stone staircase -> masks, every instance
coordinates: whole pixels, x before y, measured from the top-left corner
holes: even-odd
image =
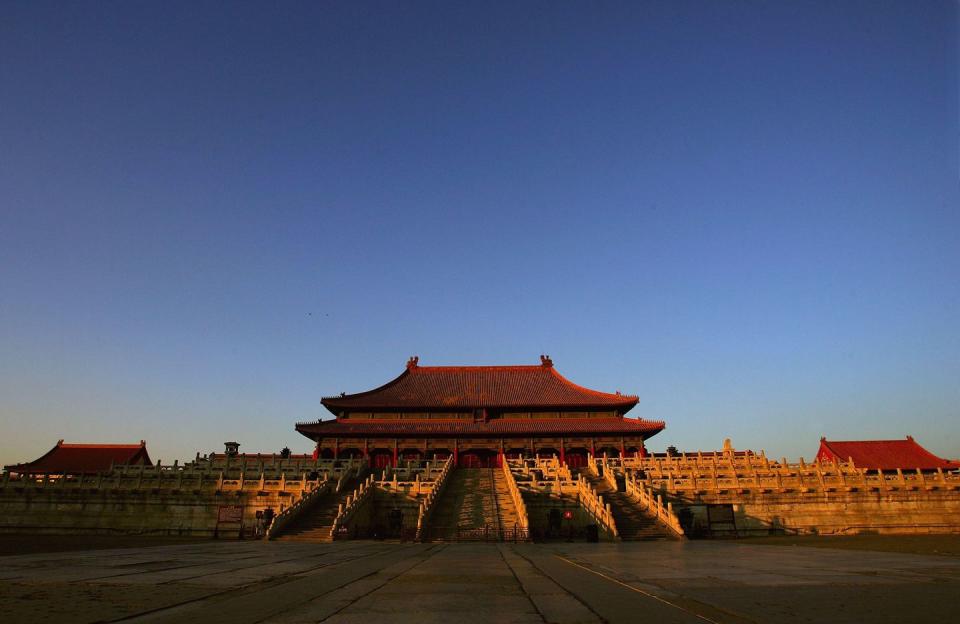
[[[671,538],[666,529],[652,516],[648,514],[633,500],[626,493],[616,491],[605,479],[590,475],[585,467],[579,470],[580,478],[588,480],[605,502],[610,504],[619,536],[624,541],[662,540]]]
[[[512,534],[505,536],[505,531],[512,531],[518,522],[518,514],[508,489],[505,476],[498,468],[458,468],[449,476],[447,484],[432,513],[428,532],[430,539],[444,541],[480,540],[487,541],[499,541],[503,539],[513,539]]]
[[[346,499],[353,491],[355,483],[351,482],[344,485],[340,493],[332,492],[324,495],[309,508],[305,510],[279,533],[274,539],[278,541],[309,542],[332,542],[331,531],[340,504],[346,504]]]

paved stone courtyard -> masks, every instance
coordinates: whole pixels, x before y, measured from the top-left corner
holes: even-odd
[[[133,548],[0,556],[0,610],[4,624],[24,622],[192,622],[214,623],[389,622],[577,623],[582,622],[908,622],[922,620],[960,621],[960,559],[952,557],[715,542],[659,542],[616,544],[396,544],[369,542],[310,544],[231,542],[201,542]]]

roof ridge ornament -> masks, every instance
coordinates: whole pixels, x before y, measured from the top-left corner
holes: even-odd
[[[419,360],[419,356],[411,356],[406,365],[406,369],[411,370],[417,368]]]
[[[550,356],[541,354],[540,356],[541,364],[544,367],[548,368],[552,368],[553,364],[552,360]]]

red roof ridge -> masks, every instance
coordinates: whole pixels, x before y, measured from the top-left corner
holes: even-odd
[[[543,365],[451,365],[449,366],[417,366],[412,370],[421,371],[430,371],[443,370],[447,371],[466,370],[476,370],[480,369],[489,370],[527,370],[531,371],[544,369]]]
[[[525,365],[452,365],[430,366],[423,366],[419,365],[419,356],[411,356],[406,364],[407,370],[434,370],[438,369],[447,370],[465,370],[488,369],[511,370],[521,369],[538,370],[545,368],[552,368],[553,364],[552,359],[548,356],[540,355],[541,364]]]
[[[828,439],[825,437],[821,437],[821,441],[829,443],[874,443],[897,442],[903,442],[908,441],[918,445],[912,436],[907,436],[904,438],[884,439],[864,440],[844,440]]]
[[[138,444],[107,444],[85,443],[61,443],[57,445],[62,448],[94,448],[98,449],[121,448],[138,449],[146,445],[142,442]]]

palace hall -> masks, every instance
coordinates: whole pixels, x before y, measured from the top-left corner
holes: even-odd
[[[502,366],[419,366],[419,357],[411,357],[404,371],[396,378],[370,391],[323,398],[321,402],[336,418],[296,424],[296,430],[316,442],[316,457],[328,459],[352,457],[366,457],[374,469],[397,465],[399,460],[443,459],[452,455],[458,467],[499,467],[504,457],[555,456],[574,469],[586,463],[588,454],[613,457],[646,456],[644,441],[664,429],[664,422],[625,417],[638,404],[638,396],[603,392],[579,386],[558,373],[549,357],[542,355],[540,365]]]
[[[545,354],[535,366],[421,366],[413,356],[397,377],[371,390],[320,399],[333,417],[296,424],[296,431],[312,440],[311,454],[239,452],[239,441],[226,442],[224,453],[197,454],[192,461],[152,462],[145,445],[69,444],[62,441],[36,461],[7,465],[0,480],[0,533],[94,533],[248,538],[300,542],[387,538],[419,542],[624,541],[790,535],[846,535],[852,533],[956,533],[960,527],[960,463],[931,454],[911,437],[897,440],[822,440],[814,461],[769,458],[764,450],[737,450],[725,439],[722,451],[690,451],[668,446],[664,453],[647,453],[646,440],[664,429],[664,422],[627,416],[639,403],[636,395],[599,391],[579,385],[560,374]]]

